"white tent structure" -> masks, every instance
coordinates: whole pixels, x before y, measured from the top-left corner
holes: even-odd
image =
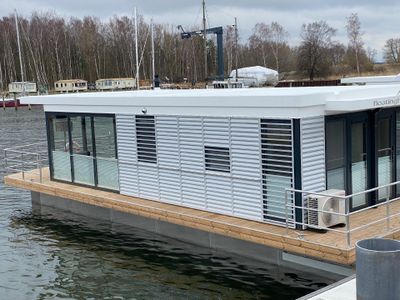
[[[245,85],[252,87],[257,87],[265,85],[275,85],[279,82],[279,77],[278,72],[272,69],[267,68],[260,66],[252,66],[250,67],[238,68],[238,78],[245,83]],[[231,75],[230,73],[230,78],[236,79],[236,70],[232,70]]]

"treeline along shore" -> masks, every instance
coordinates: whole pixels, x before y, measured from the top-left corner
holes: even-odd
[[[136,72],[135,39],[134,19],[129,16],[115,16],[105,21],[95,17],[65,18],[52,13],[34,13],[28,17],[18,17],[18,24],[20,31],[22,62],[26,80],[37,82],[39,88],[52,88],[55,81],[62,79],[81,78],[92,82],[100,78],[133,77]],[[259,65],[278,70],[284,76],[295,76],[312,79],[356,73],[373,72],[377,51],[364,45],[362,38],[364,34],[357,14],[352,14],[344,20],[343,25],[348,34],[348,45],[335,41],[336,30],[323,20],[300,25],[300,44],[295,46],[289,44],[288,39],[294,37],[278,22],[255,24],[249,37],[241,40],[236,47],[234,26],[224,26],[224,47],[225,75],[235,68],[235,51],[237,51],[239,67]],[[154,28],[155,58],[155,68],[162,81],[177,82],[187,80],[192,83],[205,80],[204,67],[203,42],[201,35],[190,39],[182,40],[177,25],[160,24],[155,23]],[[7,84],[11,82],[21,80],[15,20],[13,15],[0,18],[0,90],[7,90]],[[150,24],[140,15],[138,19],[139,44],[140,78],[151,80],[151,55]],[[400,38],[394,37],[382,45],[386,62],[395,66],[399,64]],[[208,41],[208,75],[216,74],[216,46],[215,37],[210,35]],[[184,28],[188,30],[198,30],[199,28]]]

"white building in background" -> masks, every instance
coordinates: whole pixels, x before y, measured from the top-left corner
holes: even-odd
[[[73,92],[85,91],[88,89],[86,80],[78,79],[70,79],[68,80],[62,80],[56,81],[54,84],[56,93],[57,92],[62,92],[60,93],[66,92],[64,93]]]
[[[246,86],[253,87],[258,87],[262,86],[267,85],[273,86],[277,84],[279,80],[279,75],[277,71],[267,68],[260,66],[251,66],[253,67],[238,68],[238,79],[243,82]],[[236,79],[236,70],[232,70],[232,71],[229,77],[235,79]]]
[[[13,82],[9,84],[9,93],[22,94],[36,93],[37,92],[37,88],[36,83],[32,82]]]
[[[100,79],[96,80],[96,89],[99,90],[117,90],[130,89],[134,89],[136,86],[136,80],[133,78],[109,78],[107,79]]]

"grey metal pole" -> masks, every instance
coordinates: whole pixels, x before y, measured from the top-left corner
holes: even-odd
[[[155,72],[155,58],[154,41],[154,26],[153,19],[151,19],[151,47],[152,65],[152,86],[154,89]]]
[[[238,38],[237,17],[235,17],[235,70],[236,68],[235,74],[236,82],[238,82]]]
[[[22,54],[21,49],[20,38],[18,22],[17,12],[16,10],[14,11],[15,17],[15,21],[17,37],[17,41],[19,56],[20,66],[21,76],[21,80],[23,84],[25,81],[23,68],[22,59]],[[24,86],[23,89],[24,91]]]
[[[135,18],[135,45],[136,63],[136,89],[138,90],[140,89],[139,84],[139,66],[138,41],[138,29],[137,14],[137,10],[136,6],[134,10]]]
[[[204,73],[205,79],[207,82],[208,74],[208,70],[207,51],[207,42],[206,23],[206,14],[205,9],[206,11],[205,4],[205,0],[202,1],[203,13],[203,28],[204,46],[204,69],[205,75]]]

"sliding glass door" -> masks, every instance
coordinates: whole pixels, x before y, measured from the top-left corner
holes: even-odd
[[[396,181],[400,181],[400,113],[391,108],[367,112],[328,117],[326,121],[326,163],[327,189],[340,189],[345,190],[347,194],[352,194],[365,191],[374,187],[384,186]],[[350,205],[352,211],[369,205],[373,205],[395,195],[400,195],[400,185],[396,187],[382,188],[378,191],[352,197]]]
[[[352,194],[364,191],[369,188],[370,180],[371,176],[369,171],[371,152],[368,146],[370,129],[368,124],[369,118],[368,114],[360,113],[347,115],[337,116],[327,119],[325,131],[326,135],[326,183],[327,189],[334,189],[345,190],[347,194]],[[350,204],[350,209],[353,210],[366,206],[370,196],[363,194],[352,197]]]
[[[52,179],[97,187],[112,190],[119,190],[119,177],[116,142],[115,117],[110,115],[73,114],[47,113],[50,154],[50,167]]]
[[[72,137],[70,146],[68,142],[68,149],[72,154],[72,162],[73,166],[74,182],[82,184],[90,185],[95,186],[94,165],[93,155],[92,138],[92,130],[91,126],[90,117],[78,116],[70,118],[71,136]]]

